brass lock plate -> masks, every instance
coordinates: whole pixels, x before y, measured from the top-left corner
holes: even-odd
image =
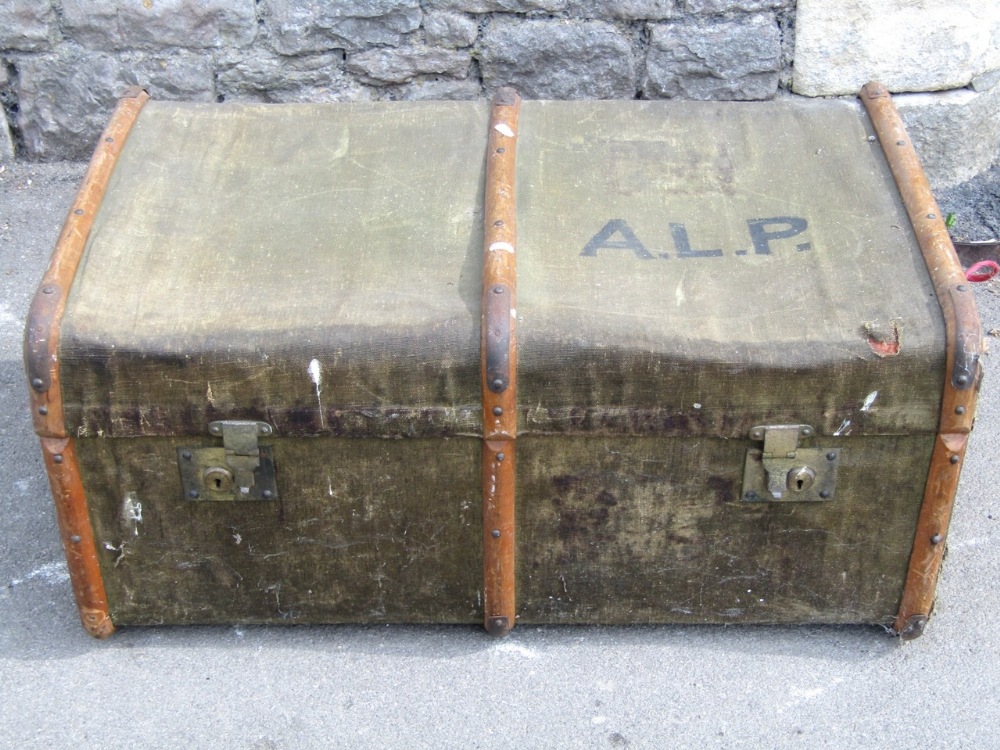
[[[253,471],[253,483],[248,487],[239,487],[235,480],[235,473],[228,464],[226,448],[220,447],[179,448],[177,452],[184,498],[190,501],[218,501],[222,502],[245,501],[269,501],[277,499],[278,494],[271,446],[259,446],[259,464]]]
[[[745,502],[824,502],[835,499],[837,474],[841,452],[840,448],[798,447],[799,440],[813,437],[814,431],[807,425],[756,426],[750,433],[750,439],[764,441],[763,449],[751,448],[747,451],[741,500]]]
[[[746,502],[815,502],[828,501],[835,498],[837,470],[840,457],[840,449],[797,449],[795,459],[769,459],[770,470],[779,474],[785,487],[781,497],[776,498],[769,489],[768,471],[765,467],[762,449],[750,449],[747,453],[745,467],[742,500]],[[814,474],[810,484],[810,471]]]

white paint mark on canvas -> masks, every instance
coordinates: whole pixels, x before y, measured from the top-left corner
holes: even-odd
[[[133,523],[133,535],[138,536],[139,532],[139,525],[142,521],[142,504],[139,502],[137,493],[133,492],[129,492],[124,497],[122,514],[126,523]]]
[[[321,388],[322,380],[321,365],[318,359],[314,358],[310,361],[307,370],[308,374],[314,385],[317,399],[321,425],[322,428],[325,428],[325,415],[321,399]]]

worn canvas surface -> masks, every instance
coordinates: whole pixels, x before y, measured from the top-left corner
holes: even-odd
[[[916,472],[929,463],[932,438],[916,436],[826,439],[843,456],[836,500],[826,503],[744,503],[740,499],[745,441],[702,438],[692,444],[677,438],[525,437],[519,448],[517,524],[518,615],[522,622],[587,623],[890,622],[895,615],[913,536],[923,480]],[[176,448],[193,444],[178,438],[84,439],[78,443],[114,621],[119,625],[170,622],[477,622],[481,620],[481,519],[477,444],[475,439],[280,439],[273,441],[280,496],[273,502],[220,503],[185,500],[177,471]]]
[[[201,502],[184,499],[177,470],[176,448],[198,446],[180,438],[82,439],[78,445],[112,616],[116,624],[263,622],[476,622],[482,567],[478,460],[480,449],[477,440],[282,439],[274,446],[280,496],[273,502]]]
[[[882,434],[933,430],[937,422],[944,356],[943,324],[925,269],[882,157],[856,107],[842,102],[773,103],[525,102],[517,163],[521,431],[742,435],[756,422],[807,422],[823,432]],[[478,434],[478,342],[482,188],[487,104],[473,102],[327,105],[192,105],[151,102],[141,114],[117,168],[70,301],[62,345],[67,420],[80,434],[133,435],[200,433],[212,418],[250,416],[274,423],[280,434],[427,435]],[[874,335],[899,351],[880,358],[868,340]]]
[[[898,605],[937,422],[944,365],[943,323],[925,269],[882,157],[858,108],[846,103],[524,102],[517,160],[519,322],[518,609],[523,622],[888,622]],[[195,105],[151,102],[141,114],[114,174],[68,305],[60,351],[68,427],[75,434],[115,622],[417,621],[472,622],[480,619],[479,346],[483,176],[488,105],[476,102],[319,105]],[[176,449],[219,444],[206,429],[216,419],[259,419],[270,423],[279,500],[261,503],[204,503],[183,498]],[[815,428],[809,445],[841,451],[836,498],[822,503],[745,503],[739,498],[751,426],[792,423]]]
[[[714,438],[528,437],[519,441],[518,492],[518,610],[522,622],[602,623],[656,622],[695,623],[857,622],[890,624],[896,613],[906,571],[933,441],[928,435],[826,439],[822,446],[843,448],[836,498],[826,503],[748,503],[740,500],[746,441]]]
[[[520,379],[527,429],[744,436],[754,424],[807,423],[826,434],[893,433],[935,429],[944,370],[943,321],[916,243],[877,143],[868,142],[866,122],[854,105],[845,102],[761,103],[734,106],[729,103],[528,102],[522,115],[518,160]],[[898,355],[880,359],[869,344],[869,330],[898,329]]]
[[[65,323],[62,350],[67,420],[88,435],[202,434],[211,419],[255,416],[274,424],[280,434],[436,434],[478,432],[481,209],[487,105],[473,103],[327,106],[197,105],[149,102],[133,128],[95,227]]]

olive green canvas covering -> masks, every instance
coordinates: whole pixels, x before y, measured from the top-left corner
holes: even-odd
[[[945,354],[942,315],[892,178],[862,112],[850,103],[524,102],[517,155],[519,389],[518,612],[527,622],[890,622],[898,607],[940,410]],[[92,232],[62,323],[60,358],[67,428],[76,442],[115,624],[170,622],[473,622],[481,619],[479,338],[483,184],[488,105],[482,102],[309,105],[201,105],[149,102],[129,135]],[[177,449],[217,445],[207,425],[228,418],[270,423],[278,500],[213,504],[184,498]],[[815,429],[809,444],[841,451],[836,497],[825,503],[746,503],[740,497],[750,428],[799,423]]]

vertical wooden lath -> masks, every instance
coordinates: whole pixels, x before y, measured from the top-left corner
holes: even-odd
[[[97,638],[104,638],[112,634],[115,628],[110,616],[105,587],[99,565],[97,547],[89,516],[73,438],[43,438],[40,442],[52,492],[60,534],[64,547],[72,588],[83,626],[88,633]]]
[[[484,625],[491,634],[507,634],[515,624],[515,471],[517,342],[516,335],[516,255],[517,251],[515,185],[515,166],[520,97],[512,88],[500,88],[493,100],[487,153],[484,230],[481,360],[484,445],[482,463],[484,588]]]

